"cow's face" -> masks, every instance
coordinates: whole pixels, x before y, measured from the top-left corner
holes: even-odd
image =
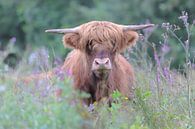
[[[91,41],[87,43],[86,48],[86,55],[89,67],[90,67],[92,73],[96,78],[101,79],[107,79],[113,67],[114,63],[114,59],[116,52],[111,49],[106,48],[103,44],[105,43],[98,43],[95,41]],[[106,42],[109,43],[109,41]]]
[[[82,25],[78,31],[74,33],[69,33],[64,36],[64,44],[73,47],[74,49],[78,49],[83,52],[86,56],[88,66],[92,72],[94,76],[100,79],[107,79],[109,75],[109,74],[114,67],[114,59],[116,54],[119,53],[129,46],[135,43],[135,42],[138,38],[138,36],[137,32],[129,30],[130,31],[125,31],[119,26],[115,24],[108,22],[92,22]]]

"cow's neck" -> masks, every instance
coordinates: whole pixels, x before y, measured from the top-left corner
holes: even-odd
[[[108,91],[109,93],[108,86],[108,78],[98,78],[94,76],[94,81],[95,93],[95,97],[96,101],[98,101],[102,98],[104,97],[108,97]]]

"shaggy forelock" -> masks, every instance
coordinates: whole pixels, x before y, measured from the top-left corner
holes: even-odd
[[[83,47],[86,47],[87,43],[92,42],[90,41],[100,44],[106,48],[108,48],[110,50],[116,50],[123,41],[124,43],[123,34],[122,28],[118,27],[116,24],[109,22],[101,21],[93,21],[95,22],[90,22],[82,25],[79,33],[81,37],[81,38],[80,42],[83,44]]]

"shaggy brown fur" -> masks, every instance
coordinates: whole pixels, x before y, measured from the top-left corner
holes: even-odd
[[[68,70],[66,71],[70,70],[73,76],[75,88],[86,92],[91,94],[91,98],[89,99],[87,103],[89,103],[93,102],[97,100],[98,102],[101,98],[105,97],[109,97],[109,96],[114,90],[118,90],[124,95],[127,97],[130,97],[132,93],[132,88],[134,81],[134,74],[133,69],[126,59],[122,56],[123,55],[118,54],[115,56],[113,68],[107,81],[108,82],[102,83],[101,81],[97,82],[94,80],[90,73],[92,73],[91,72],[87,63],[86,58],[84,53],[83,53],[79,50],[73,50],[69,55],[65,61],[64,64],[63,69]],[[102,88],[106,88],[107,91],[102,90]],[[105,85],[107,86],[98,86],[100,85]],[[102,93],[102,92],[106,92],[107,93]]]
[[[97,101],[101,100],[101,98],[105,97],[109,97],[111,93],[115,90],[119,90],[124,96],[130,97],[132,93],[132,88],[134,81],[134,73],[132,67],[124,57],[120,53],[127,47],[134,44],[138,37],[137,33],[133,31],[128,31],[124,32],[121,27],[116,24],[109,22],[94,21],[81,25],[80,30],[76,33],[71,33],[64,35],[63,39],[65,47],[67,45],[75,49],[69,54],[64,63],[63,69],[66,71],[71,71],[74,81],[74,86],[75,88],[88,93],[92,96],[87,101],[88,104]],[[102,80],[97,78],[93,76],[91,69],[91,61],[96,54],[89,54],[87,49],[91,49],[93,51],[106,51],[106,53],[112,53],[105,56],[110,58],[112,63],[112,69],[109,74],[108,78]]]
[[[78,33],[71,33],[64,35],[63,40],[65,47],[67,46],[84,51],[88,42],[95,41],[107,48],[108,48],[111,50],[118,52],[122,52],[128,46],[134,45],[137,39],[138,39],[138,35],[137,32],[131,31],[126,31],[124,32],[122,28],[118,25],[111,22],[103,21],[94,21],[81,25],[79,30]]]

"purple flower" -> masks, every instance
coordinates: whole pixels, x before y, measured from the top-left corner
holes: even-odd
[[[170,51],[170,46],[166,43],[164,43],[161,48],[162,53],[166,54],[167,53]]]
[[[158,68],[159,67],[161,66],[160,61],[160,60],[156,51],[155,49],[154,54],[154,58],[156,62]]]
[[[94,104],[90,104],[88,108],[89,113],[90,112],[94,111],[95,107],[94,108]]]
[[[16,40],[16,37],[13,37],[10,39],[10,43],[15,44]]]
[[[70,69],[66,71],[66,75],[68,76],[72,76],[72,71]]]
[[[54,73],[57,77],[58,78],[60,79],[58,80],[64,80],[65,76],[65,73],[61,67],[56,67],[58,68],[54,69]]]
[[[157,84],[160,84],[160,79],[161,81],[160,77],[160,73],[159,69],[157,69],[156,78]]]
[[[164,33],[163,36],[164,42],[161,48],[161,52],[164,54],[168,53],[170,50],[170,48],[168,44],[168,37],[167,33]]]
[[[184,25],[186,25],[186,27],[189,23],[188,22],[188,13],[184,11],[182,11],[182,15],[178,17],[179,19],[183,21]]]
[[[163,74],[165,78],[169,83],[171,86],[173,83],[173,79],[172,79],[170,71],[168,67],[164,67],[166,68],[163,68]]]

